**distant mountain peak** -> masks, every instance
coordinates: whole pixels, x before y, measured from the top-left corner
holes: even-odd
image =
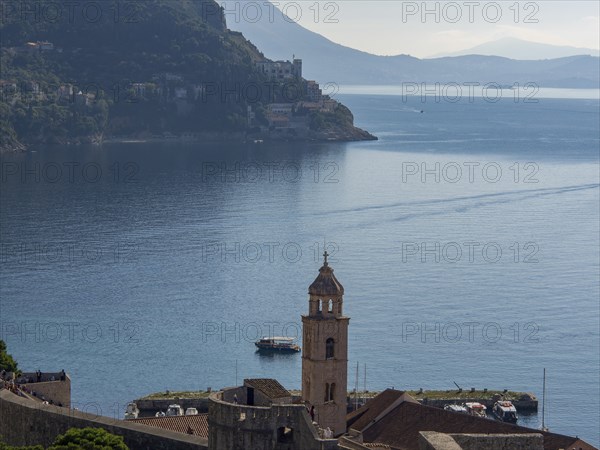
[[[485,56],[499,56],[519,60],[537,60],[552,59],[582,55],[600,56],[600,51],[597,49],[583,48],[568,46],[561,46],[538,42],[524,40],[514,37],[504,37],[499,39],[481,44],[471,48],[454,52],[439,53],[429,58],[435,58],[453,56],[478,55]]]
[[[280,9],[272,10],[275,16],[269,15],[268,3],[256,2],[263,10],[259,21],[228,20],[228,27],[240,32],[263,51],[265,56],[271,59],[288,59],[294,54],[304,62],[304,78],[317,81],[324,85],[328,83],[335,85],[397,85],[401,83],[446,83],[479,82],[483,84],[490,82],[509,85],[531,82],[544,87],[597,88],[599,76],[598,58],[585,56],[565,58],[539,58],[543,61],[520,61],[503,55],[495,56],[478,56],[474,55],[468,56],[421,59],[406,55],[384,56],[375,55],[339,44],[290,20],[285,20]],[[506,38],[503,43],[522,48],[526,42],[513,38]],[[538,56],[542,50],[536,49]]]

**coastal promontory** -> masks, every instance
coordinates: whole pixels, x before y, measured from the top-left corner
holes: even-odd
[[[201,139],[205,136],[239,136],[248,141],[344,141],[377,139],[367,132],[354,127],[352,113],[315,81],[302,78],[302,59],[294,57],[289,61],[272,61],[241,34],[227,29],[223,9],[214,0],[151,0],[140,2],[121,0],[93,3],[94,7],[65,0],[53,1],[28,0],[6,4],[0,29],[2,33],[0,95],[0,130],[3,136],[0,145],[3,151],[18,151],[29,145],[99,143],[108,140],[155,139]]]

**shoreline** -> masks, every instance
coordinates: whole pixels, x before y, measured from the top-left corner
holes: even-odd
[[[116,144],[180,143],[197,143],[201,142],[216,143],[222,143],[231,142],[243,144],[284,143],[338,143],[349,142],[378,141],[377,137],[364,130],[355,127],[350,130],[332,130],[324,132],[311,132],[302,136],[287,134],[274,135],[273,133],[263,134],[259,133],[250,135],[244,132],[207,132],[178,135],[152,136],[135,135],[127,136],[110,136],[105,138],[101,136],[85,136],[59,142],[43,141],[26,144],[19,141],[6,146],[0,147],[0,154],[15,154],[27,152],[30,147],[42,145],[57,145],[70,146],[93,145],[98,146]]]
[[[266,134],[262,133],[253,134],[249,134],[242,132],[208,132],[180,135],[143,137],[145,136],[124,136],[120,137],[114,136],[105,138],[98,144],[134,144],[157,143],[166,143],[170,142],[179,143],[213,142],[217,143],[224,142],[231,142],[257,144],[275,142],[279,143],[284,142],[303,142],[320,143],[374,141],[378,140],[377,137],[361,129],[355,127],[351,132],[338,132],[334,131],[322,132],[314,132],[303,136]]]

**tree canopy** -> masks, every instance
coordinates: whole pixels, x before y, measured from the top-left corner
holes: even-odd
[[[7,353],[7,348],[6,343],[2,340],[0,340],[0,371],[5,370],[8,372],[17,372],[18,368],[18,364],[11,355]]]
[[[101,428],[94,428],[89,427],[85,428],[71,428],[64,434],[57,437],[51,446],[45,450],[129,450],[129,448],[124,442],[122,437],[114,435]],[[40,445],[19,447],[9,446],[0,439],[0,450],[44,450],[44,447]]]

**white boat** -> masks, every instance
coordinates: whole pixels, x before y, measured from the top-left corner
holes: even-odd
[[[493,414],[496,419],[505,422],[512,423],[516,423],[518,419],[517,411],[512,402],[508,401],[499,401],[494,404],[492,411]]]
[[[163,411],[159,411],[155,413],[155,417],[165,417],[166,415]]]
[[[468,414],[473,416],[487,418],[486,411],[487,410],[486,406],[480,403],[476,402],[466,402],[465,405]]]
[[[170,404],[166,412],[166,416],[183,416],[184,414],[183,409],[180,405],[176,404]]]
[[[466,407],[462,405],[454,404],[448,404],[444,406],[444,410],[454,412],[466,414],[468,413]]]
[[[192,407],[186,409],[185,414],[186,416],[197,415],[198,415],[198,410],[196,408]]]
[[[259,350],[267,351],[290,352],[300,352],[300,347],[295,344],[295,338],[287,337],[264,337],[254,343]]]
[[[139,415],[139,410],[136,404],[132,402],[127,405],[125,415],[125,420],[137,419]]]

